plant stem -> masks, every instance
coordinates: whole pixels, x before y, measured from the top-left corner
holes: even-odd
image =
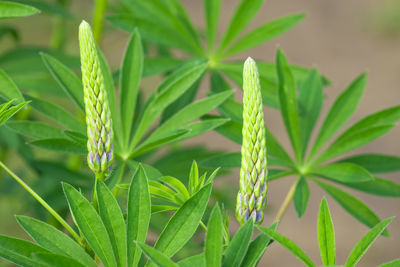
[[[278,222],[279,223],[282,219],[288,208],[288,207],[292,200],[293,199],[296,187],[299,181],[299,179],[297,179],[292,185],[289,190],[275,218],[274,222]]]
[[[45,200],[44,200],[31,188],[20,178],[5,165],[4,164],[4,163],[0,161],[0,167],[2,168],[15,180],[27,191],[56,219],[74,238],[80,245],[82,244],[82,240],[80,237],[72,228],[55,210],[49,206]]]
[[[207,228],[203,222],[201,220],[200,223],[199,223],[201,227],[206,231],[204,232],[207,232]]]
[[[99,44],[99,40],[100,41],[103,28],[103,23],[104,15],[108,2],[108,0],[95,0],[94,14],[93,19],[93,33],[95,41]]]

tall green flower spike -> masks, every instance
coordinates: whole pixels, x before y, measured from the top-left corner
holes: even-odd
[[[81,62],[82,79],[84,90],[84,98],[88,140],[87,144],[88,152],[88,165],[95,174],[96,179],[104,180],[109,174],[113,158],[113,137],[111,115],[106,91],[105,91],[103,75],[100,68],[100,63],[97,52],[96,46],[90,26],[86,21],[82,21],[79,28],[79,35]]]
[[[258,70],[255,62],[252,58],[248,58],[244,64],[243,77],[243,89],[244,93],[243,100],[243,115],[242,144],[241,153],[242,159],[240,173],[240,187],[237,198],[236,215],[238,221],[243,224],[250,218],[256,223],[261,223],[263,219],[263,211],[266,201],[267,183],[266,185],[267,171],[267,167],[266,146],[263,108],[261,90]]]

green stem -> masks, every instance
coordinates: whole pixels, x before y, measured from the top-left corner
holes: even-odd
[[[82,240],[80,237],[64,219],[52,208],[31,188],[20,178],[5,165],[0,160],[0,166],[29,193],[51,214],[74,238],[80,245],[82,244]]]
[[[296,180],[292,185],[289,190],[278,212],[275,218],[274,222],[278,222],[279,223],[282,219],[288,208],[288,207],[292,200],[293,199],[296,187],[299,181],[299,179],[296,179]]]
[[[103,27],[104,14],[107,7],[108,1],[109,0],[95,0],[94,14],[93,19],[93,33],[96,43],[100,43],[99,42],[101,38]]]
[[[207,232],[207,228],[203,222],[201,220],[200,223],[199,223],[201,227],[206,231],[204,232]]]

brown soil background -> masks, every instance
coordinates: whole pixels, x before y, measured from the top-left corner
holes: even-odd
[[[254,28],[272,19],[295,13],[304,13],[308,16],[292,30],[281,37],[275,39],[264,45],[236,57],[239,61],[251,56],[257,60],[274,61],[275,50],[279,46],[285,53],[291,63],[307,67],[316,67],[333,82],[326,90],[326,100],[323,110],[324,115],[338,94],[357,76],[366,70],[368,74],[368,83],[363,97],[356,112],[346,126],[380,109],[400,104],[400,38],[384,35],[373,26],[373,13],[387,3],[387,0],[358,0],[348,1],[316,0],[267,0],[248,29]],[[318,248],[316,223],[319,204],[322,196],[327,196],[336,231],[337,263],[343,265],[354,244],[368,231],[367,227],[361,224],[348,214],[331,198],[317,186],[310,184],[311,195],[308,208],[302,219],[298,219],[291,204],[278,230],[298,244],[315,262],[320,263]],[[366,203],[382,218],[398,216],[389,227],[391,238],[380,237],[363,258],[357,266],[371,267],[400,257],[400,199],[376,197],[352,191],[360,199]],[[40,17],[22,19],[18,24],[23,32],[23,43],[46,44],[51,30],[49,19]],[[294,177],[270,183],[268,189],[268,205],[263,225],[270,225],[290,186],[293,181]],[[358,153],[370,152],[400,155],[400,129],[397,127],[386,136],[356,151]],[[300,262],[282,247],[274,243],[268,250],[259,266],[303,266]],[[79,18],[68,26],[70,35],[67,45],[68,51],[77,53],[77,26],[81,18],[91,20],[91,1],[84,1],[74,1],[73,9]],[[127,39],[125,34],[119,32],[107,35],[102,45],[104,51],[113,66],[118,66]],[[284,145],[290,148],[280,115],[276,110],[265,108],[266,123]],[[209,133],[191,141],[190,144],[206,144],[211,148],[221,148],[232,151],[239,151],[239,147],[214,133]],[[203,0],[182,0],[198,27],[203,28]],[[19,212],[2,204],[2,233],[15,232],[17,227],[13,215]],[[220,34],[225,29],[239,0],[224,0],[220,22]],[[226,179],[237,180],[239,171],[235,170],[233,174],[220,182],[218,186],[230,186],[238,182],[229,183]],[[398,173],[384,176],[400,183]],[[158,84],[158,80],[145,80],[145,86]],[[203,84],[201,96],[207,89],[207,84]],[[232,230],[238,226],[232,221]],[[3,228],[6,224],[10,228]],[[5,263],[0,261],[1,267]]]

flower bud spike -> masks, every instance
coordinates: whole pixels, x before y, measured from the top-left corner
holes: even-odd
[[[258,71],[255,61],[249,57],[244,64],[243,77],[243,115],[242,144],[241,153],[242,159],[240,173],[240,188],[237,196],[236,215],[238,221],[243,224],[251,218],[256,223],[261,223],[263,219],[263,208],[265,208],[267,187],[266,181],[267,175],[267,166],[264,119],[261,89]]]
[[[88,151],[88,155],[87,159],[90,169],[95,173],[96,179],[104,180],[109,175],[109,171],[113,160],[113,148],[112,143],[113,137],[111,115],[106,91],[105,91],[103,74],[100,68],[100,62],[98,57],[97,50],[91,29],[89,25],[86,21],[82,21],[79,28],[79,36],[81,61],[82,81],[84,89],[84,98],[88,140],[87,145]]]

